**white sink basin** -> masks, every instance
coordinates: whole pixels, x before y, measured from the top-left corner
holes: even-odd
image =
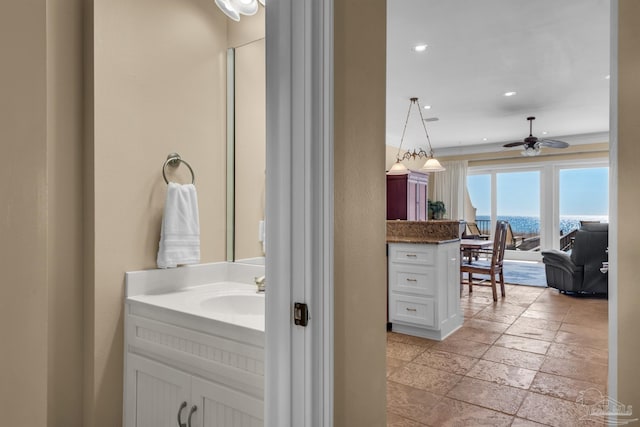
[[[264,294],[243,294],[221,295],[217,295],[205,298],[199,304],[204,310],[227,315],[259,315],[264,316],[265,306]]]
[[[256,293],[256,286],[241,283],[229,282],[221,282],[212,284],[183,289],[182,291],[153,295],[142,295],[128,298],[129,303],[141,303],[148,305],[166,308],[172,310],[219,321],[260,331],[264,331],[265,302],[264,293]]]

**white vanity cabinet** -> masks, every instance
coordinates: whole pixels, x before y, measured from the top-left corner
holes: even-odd
[[[180,423],[188,427],[259,427],[263,425],[263,406],[262,401],[211,381],[206,380],[147,358],[129,354],[127,366],[127,388],[131,390],[132,406],[125,424],[140,427],[174,427]]]
[[[259,427],[263,427],[264,363],[264,335],[262,331],[244,329],[241,333],[234,330],[235,326],[213,320],[154,307],[129,299],[125,305],[125,378],[124,427],[131,427]],[[237,340],[242,336],[243,342]]]
[[[388,260],[388,317],[392,327],[392,331],[437,340],[442,340],[460,327],[464,321],[460,305],[459,267],[460,263],[459,240],[435,243],[389,243]]]

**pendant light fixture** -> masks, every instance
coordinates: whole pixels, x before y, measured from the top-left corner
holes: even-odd
[[[255,14],[258,10],[258,0],[229,0],[229,3],[241,14],[250,16]]]
[[[214,0],[216,4],[225,15],[236,22],[240,21],[240,15],[245,15],[249,16],[257,13],[259,7],[259,3],[264,6],[264,0],[243,0]]]
[[[404,160],[419,158],[427,158],[427,160],[421,169],[422,171],[429,172],[438,172],[446,170],[434,156],[430,140],[417,96],[410,98],[410,103],[401,139],[396,158],[396,161],[387,173],[387,175],[405,175],[410,172],[402,162]],[[410,114],[414,104],[416,105],[425,134],[430,153],[425,152],[423,149],[408,151],[401,157],[400,154]]]
[[[237,22],[241,21],[240,20],[240,15],[238,11],[230,4],[228,0],[215,0],[215,3],[224,14],[231,19]]]

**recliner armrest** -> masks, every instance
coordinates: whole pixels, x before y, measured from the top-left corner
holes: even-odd
[[[573,262],[568,254],[558,250],[552,249],[550,250],[546,250],[541,252],[543,257],[542,260],[544,264],[556,267],[564,270],[571,274],[579,268]]]

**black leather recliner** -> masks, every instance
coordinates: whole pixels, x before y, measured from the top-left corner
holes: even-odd
[[[543,261],[546,273],[547,285],[565,292],[596,294],[608,294],[608,274],[600,272],[604,262],[608,260],[606,251],[608,246],[608,224],[604,223],[583,224],[576,234],[573,248],[570,255],[564,252],[556,250],[548,250],[542,251]]]

